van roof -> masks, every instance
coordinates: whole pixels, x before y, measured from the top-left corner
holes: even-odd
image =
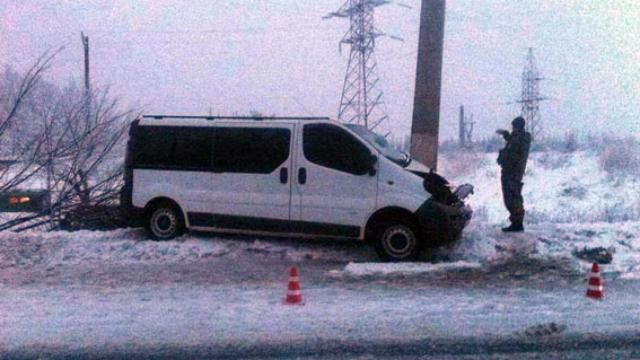
[[[138,124],[144,126],[152,126],[156,125],[161,126],[215,126],[218,120],[224,122],[231,121],[236,121],[256,124],[258,122],[287,121],[291,122],[300,121],[332,121],[327,117],[316,117],[294,116],[281,117],[269,116],[204,116],[182,115],[143,115]]]
[[[142,118],[145,119],[153,119],[157,120],[168,119],[188,119],[192,120],[196,119],[205,120],[244,120],[265,121],[288,120],[286,121],[299,120],[316,120],[331,120],[327,117],[312,117],[294,116],[284,117],[262,116],[202,116],[180,115],[143,115]]]

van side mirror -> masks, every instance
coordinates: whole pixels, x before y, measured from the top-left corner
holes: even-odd
[[[368,160],[368,174],[371,176],[375,176],[377,172],[376,165],[378,161],[377,155],[371,154]]]

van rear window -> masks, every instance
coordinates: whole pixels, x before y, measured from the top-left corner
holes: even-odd
[[[149,126],[137,128],[134,153],[134,166],[150,168],[161,168],[185,170],[209,170],[211,162],[212,138],[212,131],[207,128],[196,128]]]

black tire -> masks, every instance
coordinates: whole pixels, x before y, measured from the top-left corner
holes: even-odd
[[[178,207],[168,202],[161,202],[156,204],[150,205],[146,212],[145,221],[145,230],[149,237],[155,240],[170,240],[183,234],[185,230],[185,225],[182,213]]]
[[[377,254],[382,261],[391,262],[416,261],[418,258],[422,249],[422,241],[415,225],[408,221],[400,220],[393,220],[381,224],[377,226],[374,235],[374,243]]]

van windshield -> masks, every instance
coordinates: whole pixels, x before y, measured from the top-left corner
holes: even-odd
[[[345,124],[346,127],[354,132],[361,137],[361,138],[381,152],[383,156],[403,167],[407,166],[411,163],[411,159],[409,155],[393,147],[384,137],[377,134],[368,129],[364,126],[355,124]]]

